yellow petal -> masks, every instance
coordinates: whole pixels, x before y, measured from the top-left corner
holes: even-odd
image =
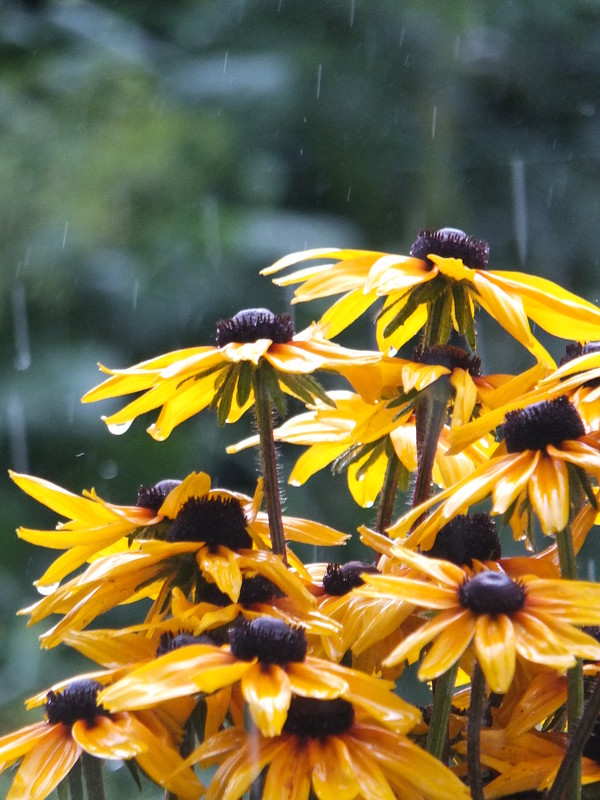
[[[244,698],[248,704],[251,716],[262,734],[267,737],[271,737],[279,735],[287,718],[287,713],[290,705],[292,693],[290,681],[284,669],[276,664],[264,665],[257,663],[245,672],[241,681],[241,688]]]
[[[56,738],[53,732],[54,726],[44,721],[41,721],[25,727],[15,732],[10,733],[0,737],[0,763],[3,767],[16,761],[36,746],[41,741],[47,737]],[[44,691],[44,700],[46,694]]]
[[[396,800],[396,796],[393,792],[383,772],[373,757],[360,741],[350,735],[343,738],[349,753],[354,773],[359,784],[362,796],[371,800]]]
[[[476,653],[491,691],[502,694],[507,692],[514,676],[516,661],[516,650],[515,635],[513,625],[509,617],[503,614],[494,617],[484,614],[477,619],[474,643]]]
[[[446,629],[442,631],[421,663],[418,673],[419,680],[429,680],[442,674],[458,661],[471,642],[475,631],[476,621],[471,613],[464,611],[462,616],[450,623]]]
[[[74,740],[88,753],[98,758],[128,759],[146,750],[146,745],[132,738],[132,729],[127,715],[113,716],[98,715],[90,725],[86,720],[78,720],[73,723],[71,733]]]
[[[508,468],[499,477],[492,491],[493,503],[493,512],[503,514],[518,497],[525,488],[541,459],[541,452],[527,450],[519,454],[511,454],[503,459]]]
[[[546,456],[542,456],[538,461],[537,465],[529,480],[528,493],[531,504],[539,519],[544,534],[549,535],[558,533],[564,530],[567,525],[569,516],[569,479],[567,467],[563,461]]]
[[[79,520],[92,524],[114,521],[118,516],[107,507],[87,498],[75,495],[59,486],[43,479],[19,473],[9,470],[10,477],[25,493],[67,519]]]
[[[234,603],[238,600],[242,582],[242,573],[235,552],[223,546],[219,546],[214,552],[207,547],[203,547],[198,553],[197,559],[200,570],[209,575],[221,592],[227,594]]]
[[[311,782],[310,778],[311,772],[308,755],[308,750],[304,743],[291,739],[288,747],[279,751],[272,760],[267,773],[261,800],[308,800]]]
[[[287,665],[288,677],[292,691],[296,695],[318,699],[335,699],[348,691],[348,684],[344,676],[335,674],[334,669],[329,663],[320,659],[313,658],[308,662],[295,662]]]
[[[350,291],[328,308],[320,321],[326,332],[326,337],[332,340],[370,308],[377,299],[376,291],[364,292],[362,287]],[[340,291],[339,284],[337,288]]]
[[[358,783],[347,747],[341,738],[336,736],[330,736],[323,740],[310,739],[308,743],[310,758],[313,766],[312,777],[312,786],[318,800],[354,800],[360,791],[360,787]]]
[[[459,609],[454,608],[440,613],[425,623],[415,631],[407,636],[389,655],[383,662],[383,666],[393,666],[406,659],[410,661],[415,660],[419,655],[421,649],[449,626],[456,622],[462,623],[468,612],[461,608]]]

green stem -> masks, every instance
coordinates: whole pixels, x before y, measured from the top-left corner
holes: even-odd
[[[81,756],[82,768],[88,800],[106,800],[102,772],[103,760],[95,757],[84,751]]]
[[[480,755],[480,733],[484,708],[486,689],[486,681],[479,662],[475,660],[471,683],[471,694],[468,718],[467,739],[468,768],[469,784],[472,800],[483,800],[483,784]]]
[[[448,734],[448,723],[452,702],[453,693],[458,669],[458,661],[450,669],[434,682],[434,689],[433,706],[426,746],[427,751],[437,758],[443,760]]]
[[[412,506],[415,507],[428,498],[431,492],[433,467],[437,451],[438,441],[447,418],[447,406],[453,392],[450,382],[446,376],[442,376],[427,387],[422,392],[416,410],[416,427],[418,467]]]
[[[71,769],[68,776],[68,783],[71,800],[83,800],[83,788],[81,763],[78,759]]]
[[[558,770],[553,783],[547,795],[546,800],[560,800],[567,787],[570,775],[575,763],[580,759],[585,745],[592,731],[600,713],[600,675],[595,680],[594,687],[584,711],[579,724],[571,737],[563,760]]]
[[[264,484],[265,500],[267,511],[273,553],[283,556],[283,561],[287,566],[286,545],[284,535],[280,497],[275,444],[273,433],[272,404],[267,385],[262,376],[259,368],[253,371],[253,385],[255,397],[254,411],[259,438]]]
[[[400,470],[402,466],[395,451],[392,446],[388,459],[383,485],[379,497],[375,527],[376,531],[383,534],[390,524],[392,517]]]
[[[567,700],[567,713],[568,717],[567,730],[569,737],[573,737],[578,729],[583,712],[584,689],[582,661],[578,660],[576,666],[567,672],[568,685]],[[576,558],[570,529],[568,527],[556,535],[561,577],[568,580],[577,580],[577,569]],[[581,782],[582,762],[581,751],[573,755],[569,762],[569,770],[564,777],[566,793],[566,800],[581,800]]]

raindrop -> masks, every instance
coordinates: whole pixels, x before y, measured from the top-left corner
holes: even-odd
[[[135,279],[133,284],[132,301],[132,308],[135,310],[137,307],[138,298],[139,290],[139,280]]]
[[[224,61],[223,66],[223,75],[227,74],[226,73],[228,58],[228,51],[225,51]]]
[[[113,459],[108,459],[100,464],[99,469],[99,473],[102,478],[106,480],[112,479],[117,476],[119,471],[117,463]]]
[[[62,247],[64,250],[66,243],[68,228],[68,221],[66,221],[63,236]]]
[[[527,213],[526,194],[524,161],[520,158],[514,158],[511,163],[512,177],[513,211],[514,232],[521,264],[525,263],[527,251]]]
[[[351,0],[350,4],[349,23],[350,27],[352,27],[354,23],[355,9],[355,0]]]
[[[17,370],[26,370],[31,364],[31,360],[25,287],[20,283],[14,286],[12,293],[12,305],[16,355],[14,364]]]
[[[348,203],[350,200],[351,195],[351,191],[352,187],[350,185],[348,188],[346,200]]]
[[[321,87],[322,65],[323,64],[319,64],[317,74],[316,96],[318,100],[319,99]]]
[[[596,563],[593,559],[589,559],[587,565],[587,574],[588,572],[587,580],[591,582],[596,582]]]
[[[125,433],[129,428],[132,422],[130,421],[118,424],[112,423],[107,425],[109,432],[114,435],[121,435]]]
[[[437,105],[434,105],[433,108],[432,119],[431,132],[431,136],[432,140],[435,139],[436,130],[437,112]]]

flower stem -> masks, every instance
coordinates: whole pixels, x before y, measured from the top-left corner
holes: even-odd
[[[579,724],[570,739],[565,756],[558,770],[553,783],[548,793],[546,800],[560,800],[566,788],[573,765],[578,760],[600,714],[600,676],[596,676],[594,687],[584,711]]]
[[[389,456],[383,484],[379,497],[375,527],[377,532],[384,534],[386,529],[390,524],[393,512],[401,464],[392,446]]]
[[[105,795],[102,771],[103,760],[84,752],[81,755],[82,768],[88,800],[106,800]]]
[[[81,765],[80,760],[77,760],[69,772],[68,779],[68,786],[71,800],[83,800],[83,789]],[[61,797],[60,791],[58,796]]]
[[[578,660],[576,666],[569,670],[567,674],[568,687],[567,700],[567,732],[570,738],[574,736],[578,728],[582,717],[584,692],[582,661]],[[570,529],[568,527],[556,535],[561,577],[570,580],[577,580],[577,569],[576,558]],[[568,770],[564,778],[566,793],[566,800],[581,800],[581,781],[582,761],[581,750],[570,758]]]
[[[448,722],[451,708],[453,692],[458,668],[458,661],[450,669],[434,682],[434,689],[433,706],[426,746],[427,751],[437,758],[443,760],[448,734]]]
[[[412,505],[415,507],[428,498],[431,492],[433,467],[437,450],[438,442],[447,417],[447,406],[453,390],[447,377],[443,376],[426,387],[422,392],[416,410],[416,431],[418,467]]]
[[[253,385],[255,397],[254,411],[260,443],[260,449],[264,482],[265,498],[273,553],[283,556],[283,561],[287,566],[286,545],[284,535],[280,497],[272,415],[272,403],[268,388],[260,369],[254,369],[253,374]]]
[[[468,718],[467,741],[469,788],[470,788],[472,800],[483,800],[483,786],[480,756],[480,735],[485,699],[486,681],[479,662],[475,660],[471,683],[471,694]]]

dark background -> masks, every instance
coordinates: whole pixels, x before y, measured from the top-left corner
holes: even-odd
[[[252,493],[255,477],[253,455],[227,456],[223,448],[250,432],[246,422],[219,430],[210,411],[181,426],[161,445],[143,432],[152,418],[137,421],[124,437],[111,437],[99,417],[118,404],[79,405],[81,395],[100,380],[96,361],[120,368],[177,347],[213,343],[215,321],[250,305],[285,311],[292,292],[275,287],[257,271],[287,252],[309,247],[356,246],[407,253],[419,227],[454,226],[491,243],[491,268],[522,270],[548,277],[595,302],[599,299],[598,246],[600,151],[600,2],[574,0],[570,3],[392,0],[202,0],[91,2],[12,2],[0,1],[0,218],[1,464],[50,479],[76,492],[94,486],[101,496],[118,503],[133,503],[138,485],[204,468],[219,484]],[[40,654],[36,635],[14,611],[36,599],[32,585],[52,556],[15,539],[15,526],[54,527],[56,516],[27,499],[3,473],[0,484],[3,513],[0,567],[0,715],[24,723],[21,698],[84,666],[63,648]],[[353,506],[344,478],[325,475],[287,493],[288,513],[307,513],[350,531],[373,516]],[[508,345],[496,326],[481,322],[481,349],[486,372],[516,371],[530,365],[525,350]],[[326,304],[295,305],[297,330],[319,316]],[[342,338],[345,343],[371,348],[372,336],[365,321]],[[302,451],[284,449],[285,472]],[[553,341],[548,347],[559,358],[565,343]],[[584,570],[593,577],[594,561],[585,561]]]

